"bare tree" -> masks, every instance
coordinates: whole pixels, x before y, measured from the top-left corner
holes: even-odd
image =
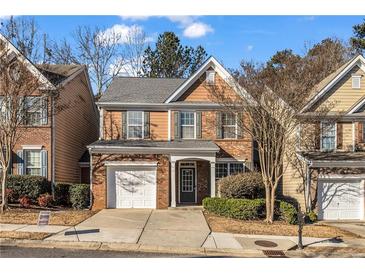
[[[236,72],[236,82],[232,78],[229,85],[238,92],[238,96],[233,96],[226,86],[207,86],[216,101],[224,107],[227,112],[244,114],[237,117],[244,117],[237,123],[242,130],[251,136],[256,143],[260,162],[260,169],[266,189],[266,221],[272,223],[274,219],[274,210],[277,188],[290,162],[285,159],[289,155],[288,151],[295,152],[295,134],[299,125],[303,122],[298,116],[299,111],[304,107],[316,84],[338,67],[337,59],[329,57],[326,62],[312,52],[303,57],[295,55],[289,49],[275,54],[267,64],[257,64],[250,62],[241,62],[241,69]],[[315,45],[319,47],[323,49],[321,45]]]
[[[9,43],[3,39],[0,39],[0,144],[1,190],[2,190],[1,213],[5,210],[7,203],[6,185],[8,170],[10,169],[11,157],[14,147],[17,142],[30,127],[25,126],[32,123],[36,120],[42,120],[44,111],[48,112],[48,107],[50,104],[50,100],[55,100],[58,94],[57,89],[46,80],[26,59],[22,59],[19,55],[9,47]]]
[[[127,62],[124,69],[126,73],[132,76],[139,76],[142,74],[143,60],[144,53],[146,49],[147,45],[147,40],[145,32],[141,29],[137,27],[132,27],[128,32],[125,39],[124,52],[124,56]]]

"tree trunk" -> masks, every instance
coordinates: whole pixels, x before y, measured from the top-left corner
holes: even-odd
[[[272,187],[274,188],[271,188],[271,194],[270,192],[271,197],[270,195],[271,202],[270,204],[271,210],[270,223],[273,223],[274,221],[275,205],[275,196],[276,188]]]
[[[7,173],[5,169],[5,171],[3,170],[1,178],[2,192],[3,193],[1,195],[2,199],[1,205],[0,212],[2,215],[6,209],[7,205],[6,185]]]
[[[271,189],[269,184],[268,183],[265,187],[266,207],[266,222],[271,223],[273,222],[273,213],[271,203],[272,205],[271,196]]]

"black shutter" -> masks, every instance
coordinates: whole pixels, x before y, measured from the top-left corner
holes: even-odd
[[[121,113],[122,117],[122,139],[127,139],[127,113],[126,111],[122,111]]]
[[[242,139],[243,137],[243,113],[238,113],[237,116],[237,122],[236,120],[237,126],[237,139]]]
[[[216,137],[217,139],[221,139],[223,138],[222,133],[222,116],[221,112],[217,112],[216,115]]]
[[[202,115],[201,111],[197,111],[196,114],[196,137],[197,139],[201,139],[202,137]]]
[[[174,139],[179,139],[181,138],[180,125],[180,112],[176,111],[174,113]]]
[[[144,112],[144,139],[149,139],[150,137],[150,112]]]

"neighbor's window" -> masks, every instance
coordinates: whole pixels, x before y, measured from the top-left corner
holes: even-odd
[[[355,89],[360,89],[361,87],[361,76],[359,75],[353,75],[352,78],[352,88]]]
[[[210,85],[213,85],[215,81],[215,72],[214,70],[210,70],[206,72],[206,83]]]
[[[335,150],[336,140],[336,123],[334,122],[322,122],[321,125],[321,149],[324,150]]]
[[[225,139],[233,139],[237,137],[237,119],[236,114],[230,113],[222,113],[222,138]]]
[[[244,172],[245,171],[244,164],[240,162],[227,162],[223,163],[216,163],[216,180],[217,180],[230,175],[233,175]]]
[[[41,176],[41,151],[39,150],[25,150],[25,171],[26,175],[30,175]]]
[[[46,123],[46,117],[47,113],[46,108],[46,101],[44,98],[38,97],[26,97],[24,101],[25,124],[34,126],[47,124]]]
[[[128,132],[127,138],[130,139],[143,139],[144,115],[143,111],[128,111],[127,114],[127,134]]]
[[[180,115],[181,134],[181,138],[184,139],[194,139],[195,137],[195,113],[193,112],[181,112]]]

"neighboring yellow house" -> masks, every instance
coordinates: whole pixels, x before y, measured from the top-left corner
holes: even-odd
[[[283,178],[282,195],[294,197],[303,205],[305,201],[318,212],[319,219],[326,220],[365,220],[365,193],[364,189],[365,181],[365,62],[364,56],[358,55],[345,64],[318,84],[315,94],[301,111],[300,115],[308,117],[320,117],[319,113],[326,109],[326,114],[313,125],[303,125],[298,132],[299,140],[303,140],[304,135],[312,135],[313,146],[304,148],[299,141],[296,153],[300,163],[301,169],[289,164]],[[308,194],[307,199],[303,194],[304,189]]]

